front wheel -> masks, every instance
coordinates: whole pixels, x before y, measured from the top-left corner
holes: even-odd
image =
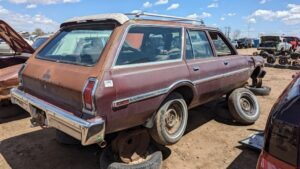
[[[150,133],[153,139],[158,143],[162,145],[170,145],[174,144],[180,140],[184,133],[186,128],[188,116],[188,112],[187,105],[185,101],[182,96],[178,93],[171,93],[164,102],[160,108],[157,112],[154,121],[154,126],[150,129]]]

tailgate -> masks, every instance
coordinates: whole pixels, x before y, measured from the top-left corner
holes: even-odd
[[[29,93],[37,97],[60,107],[71,112],[73,112],[78,115],[81,114],[83,105],[82,100],[82,92],[85,83],[89,77],[97,77],[97,74],[93,71],[93,67],[88,67],[54,62],[41,60],[37,59],[34,59],[26,64],[31,65],[26,67],[23,73],[22,79],[23,81],[24,91]]]

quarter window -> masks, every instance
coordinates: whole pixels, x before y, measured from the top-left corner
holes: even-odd
[[[231,48],[230,48],[226,42],[225,38],[219,33],[215,32],[211,32],[209,33],[211,38],[213,42],[218,56],[224,56],[233,55],[234,53]]]
[[[188,31],[188,35],[186,47],[186,57],[187,59],[202,58],[206,58],[213,57],[212,49],[211,47],[208,39],[205,32],[203,31]]]
[[[181,58],[182,30],[181,28],[164,28],[152,27],[136,26],[131,28],[130,28],[122,47],[116,62],[116,65],[126,65],[148,63],[159,62],[172,60],[176,60]]]

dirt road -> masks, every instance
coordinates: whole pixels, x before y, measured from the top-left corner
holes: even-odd
[[[259,153],[241,146],[238,142],[256,131],[263,130],[271,107],[287,84],[291,81],[291,76],[297,71],[270,68],[266,68],[268,73],[264,81],[265,85],[272,87],[272,92],[270,96],[259,97],[262,114],[260,118],[254,125],[248,126],[241,126],[218,116],[218,109],[222,104],[222,100],[199,107],[194,109],[189,112],[189,121],[186,133],[180,142],[172,146],[163,148],[164,159],[163,168],[166,169],[200,168],[209,169],[220,169],[224,168],[233,169],[254,169],[256,164]],[[30,128],[29,118],[26,114],[22,113],[18,115],[10,118],[0,118],[0,169],[6,169],[10,168],[17,169],[51,169],[55,168],[64,169],[78,169],[82,168],[87,169],[95,169],[99,168],[99,162],[98,158],[100,153],[98,146],[90,146],[86,147],[78,146],[65,146],[56,142],[55,137],[55,131],[51,129]],[[1,108],[0,113],[14,113],[19,110],[13,108],[5,109]],[[244,50],[240,53],[247,54],[252,54],[253,50]]]

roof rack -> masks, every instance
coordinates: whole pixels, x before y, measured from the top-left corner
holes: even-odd
[[[139,18],[143,16],[148,17],[155,17],[159,18],[174,19],[171,21],[179,21],[186,22],[190,21],[191,22],[195,22],[199,23],[203,25],[204,23],[204,22],[201,18],[200,20],[196,19],[187,18],[183,17],[179,17],[168,15],[157,14],[153,13],[141,12],[135,12],[133,13],[127,13],[124,15],[135,16],[137,18]]]

